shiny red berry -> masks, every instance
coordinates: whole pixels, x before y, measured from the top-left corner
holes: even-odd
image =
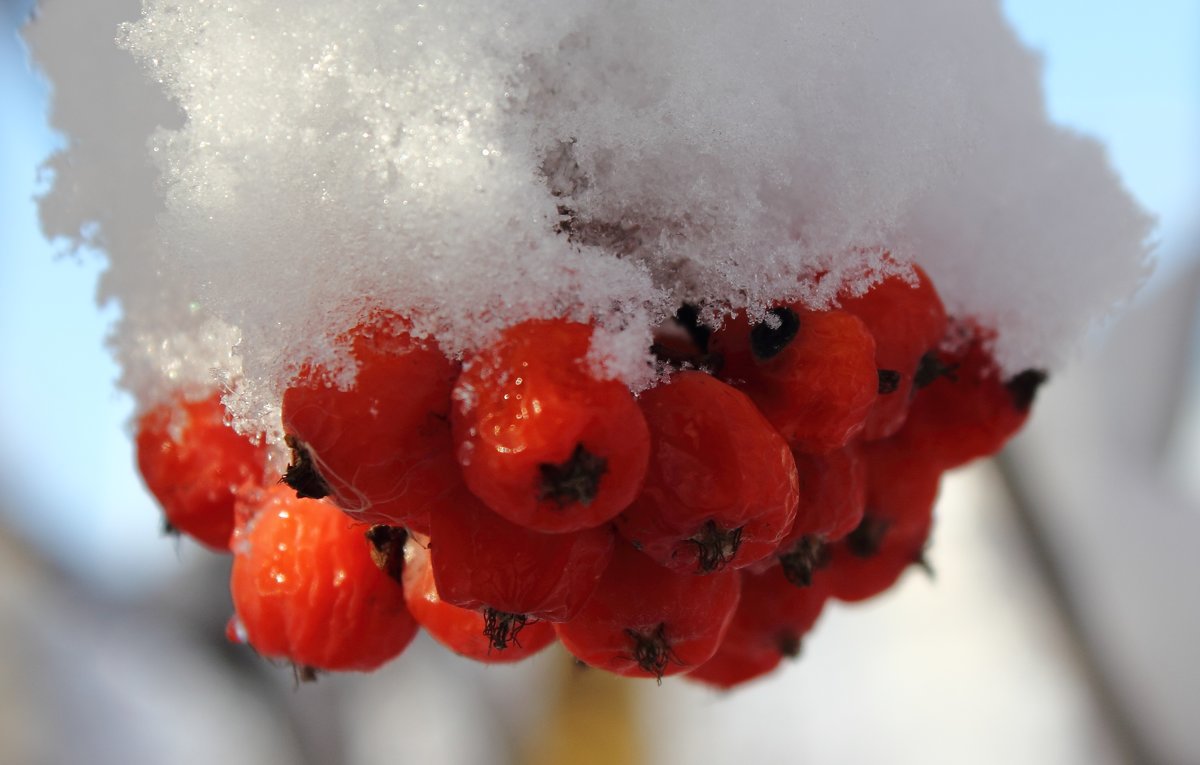
[[[464,488],[432,513],[430,550],[432,571],[441,599],[462,608],[491,612],[507,619],[563,621],[573,617],[590,597],[612,556],[615,534],[609,525],[568,533],[547,534],[519,526],[492,512]]]
[[[247,514],[250,519],[234,533],[231,590],[240,632],[254,649],[264,656],[288,660],[304,670],[372,670],[402,652],[416,635],[417,627],[405,604],[403,588],[373,563],[370,546],[364,534],[365,528],[328,503],[296,497],[294,491],[280,485],[262,493]]]
[[[652,452],[643,490],[631,506],[616,519],[619,533],[659,564],[681,572],[705,574],[727,568],[740,568],[772,554],[795,520],[798,474],[788,445],[743,393],[705,373],[684,370],[641,396],[641,405],[651,432]]]
[[[940,373],[915,395],[905,428],[897,436],[946,470],[995,453],[1020,429],[1028,418],[1035,395],[1047,378],[1042,370],[1030,369],[1009,377],[1004,377],[986,349],[992,333],[967,324],[962,330],[970,335],[953,351],[937,351],[933,363]]]
[[[512,663],[531,656],[555,641],[556,637],[553,627],[549,622],[528,619],[521,615],[509,615],[487,610],[482,611],[460,608],[442,600],[438,592],[430,563],[428,540],[415,535],[408,539],[403,551],[404,563],[402,577],[407,605],[417,622],[437,641],[459,655],[486,663]]]
[[[266,479],[267,465],[265,447],[236,432],[226,421],[226,412],[217,393],[205,398],[191,401],[180,396],[146,411],[139,420],[136,441],[138,467],[148,488],[161,505],[168,528],[188,535],[214,550],[227,551],[234,524],[235,501],[240,491],[261,487]]]
[[[364,522],[396,524],[428,532],[429,506],[460,483],[449,427],[450,393],[458,369],[432,342],[411,337],[406,321],[389,313],[377,313],[338,341],[354,361],[356,374],[349,388],[339,388],[323,367],[305,366],[283,395],[281,419],[295,458],[284,479],[302,497],[326,497]]]
[[[933,522],[933,511],[941,475],[941,468],[909,450],[903,442],[893,438],[862,445],[867,465],[867,500],[865,512],[857,528],[839,542],[830,546],[830,565],[821,575],[827,578],[831,595],[843,601],[861,601],[888,590],[910,566],[925,564],[924,552]]]
[[[813,586],[800,589],[793,586],[779,567],[775,566],[759,574],[742,572],[742,595],[729,629],[713,657],[686,675],[690,679],[723,689],[728,689],[769,673],[785,658],[796,658],[800,652],[802,638],[811,630],[822,611],[828,595],[823,579],[819,578]]]
[[[567,532],[599,526],[628,506],[641,487],[649,451],[648,430],[633,395],[621,381],[599,378],[587,360],[593,331],[590,326],[558,320],[532,320],[508,329],[494,345],[470,358],[455,388],[452,418],[459,462],[470,490],[496,512],[516,524],[547,532]]]
[[[808,453],[823,453],[842,447],[861,431],[878,395],[879,377],[875,359],[875,340],[861,320],[844,311],[810,311],[797,306],[780,306],[771,310],[764,321],[751,325],[742,317],[732,319],[711,337],[712,354],[723,359],[720,375],[747,394],[782,435],[800,451]]]
[[[879,371],[879,397],[868,417],[862,436],[865,440],[875,440],[894,434],[903,425],[923,355],[936,347],[946,330],[947,320],[943,305],[928,275],[919,266],[914,266],[914,283],[898,276],[885,279],[860,296],[842,296],[841,307],[861,319],[874,337],[876,344],[875,362]]]
[[[582,611],[570,621],[555,625],[560,641],[579,661],[623,676],[660,678],[693,669],[711,658],[725,634],[739,599],[741,580],[737,571],[725,571],[702,577],[676,573],[657,564],[623,542],[618,545],[611,564],[595,592]]]
[[[780,543],[775,555],[752,568],[757,574],[770,565],[780,565],[788,580],[799,587],[811,584],[814,572],[828,564],[828,545],[847,536],[860,524],[865,510],[867,493],[867,470],[856,441],[841,449],[822,455],[794,453],[799,479],[799,500],[795,522]]]

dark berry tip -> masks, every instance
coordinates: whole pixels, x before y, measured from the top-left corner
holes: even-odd
[[[894,393],[899,387],[901,380],[901,376],[899,372],[895,370],[885,369],[878,369],[878,395],[884,395]]]
[[[575,448],[571,456],[563,464],[543,463],[539,466],[541,478],[538,494],[538,501],[550,500],[556,503],[560,509],[577,502],[586,508],[594,501],[599,491],[601,480],[607,469],[607,460],[590,452],[580,443]]]
[[[955,380],[954,373],[958,365],[946,364],[935,350],[930,350],[921,357],[916,371],[913,378],[913,392],[928,386],[941,377],[945,376]]]
[[[788,582],[797,587],[806,587],[811,586],[814,572],[829,565],[831,559],[829,549],[821,538],[814,536],[804,536],[787,552],[779,556],[782,571]]]
[[[760,360],[767,360],[781,353],[795,337],[800,329],[800,319],[794,311],[785,307],[777,307],[768,311],[768,319],[754,325],[750,332],[750,342],[753,355]]]
[[[371,547],[370,552],[371,557],[376,566],[396,582],[402,582],[404,566],[404,546],[408,537],[407,531],[403,527],[378,524],[370,527],[365,535]]]
[[[1006,382],[1005,386],[1009,393],[1016,409],[1021,412],[1027,412],[1032,405],[1039,389],[1048,379],[1048,375],[1044,370],[1034,369],[1028,369],[1016,375]]]
[[[309,665],[292,663],[294,684],[297,689],[303,683],[314,683],[318,680],[320,672],[317,668]]]
[[[281,480],[296,492],[297,498],[323,499],[331,493],[328,485],[317,469],[308,449],[299,439],[291,435],[285,435],[285,443],[291,451],[292,457],[291,464],[287,467]]]
[[[782,656],[792,659],[796,659],[800,656],[802,649],[802,636],[793,630],[788,630],[780,633],[777,637],[777,646],[779,651]]]
[[[698,562],[698,572],[703,574],[721,570],[735,557],[742,541],[743,527],[727,530],[717,525],[715,521],[710,519],[701,528],[697,533],[684,541],[696,547]]]
[[[859,525],[845,539],[847,549],[854,555],[861,558],[870,558],[878,553],[883,543],[891,524],[891,520],[871,515],[865,515]]]
[[[510,645],[520,646],[518,638],[520,632],[529,621],[527,615],[504,612],[489,607],[484,610],[484,624],[483,635],[489,639],[489,650],[504,650]]]
[[[626,629],[625,634],[633,644],[633,657],[640,669],[649,674],[654,676],[660,685],[668,665],[672,662],[681,664],[671,649],[670,644],[666,636],[665,623],[660,623],[652,631],[648,632],[632,629]]]
[[[936,579],[936,572],[928,558],[923,548],[914,558],[913,563],[931,580]]]
[[[685,303],[675,312],[675,319],[686,331],[692,341],[702,353],[707,353],[710,338],[713,330],[699,321],[699,308],[696,304]]]

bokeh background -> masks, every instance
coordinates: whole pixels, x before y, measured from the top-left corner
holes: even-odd
[[[936,579],[910,573],[894,593],[862,606],[830,608],[795,664],[733,695],[718,695],[673,679],[662,684],[611,681],[573,668],[565,656],[551,651],[523,667],[478,667],[457,659],[423,638],[393,665],[372,676],[329,677],[297,689],[290,671],[224,643],[227,560],[160,534],[159,516],[134,470],[127,422],[132,402],[114,390],[115,368],[104,347],[106,327],[119,309],[93,301],[103,253],[64,253],[41,235],[34,196],[45,186],[38,165],[64,139],[47,128],[48,84],[29,68],[17,31],[34,6],[29,0],[3,0],[0,10],[0,480],[0,763],[644,762],[981,763],[1200,763],[1200,554],[1200,335],[1196,335],[1200,270],[1200,5],[1191,0],[1108,2],[1005,0],[1004,9],[1021,38],[1044,55],[1047,104],[1054,120],[1102,139],[1131,192],[1159,219],[1156,272],[1120,321],[1089,339],[1077,360],[1052,378],[1029,427],[1000,459],[959,471],[944,483],[932,556]]]

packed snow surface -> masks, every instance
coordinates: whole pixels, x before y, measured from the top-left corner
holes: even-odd
[[[129,387],[145,405],[176,385],[227,385],[243,426],[272,429],[281,389],[305,359],[337,360],[330,340],[374,305],[399,310],[457,355],[487,342],[501,328],[531,316],[568,316],[600,326],[593,353],[599,367],[639,388],[651,381],[647,355],[652,329],[685,302],[700,304],[710,322],[741,308],[756,313],[785,298],[824,307],[915,261],[930,273],[952,314],[972,316],[1000,331],[995,353],[1007,370],[1056,365],[1090,326],[1110,315],[1146,274],[1150,221],[1125,191],[1097,142],[1050,124],[1043,107],[1038,58],[1020,45],[993,0],[761,0],[522,0],[446,3],[211,0],[59,0],[46,4],[26,35],[56,90],[53,121],[70,141],[49,163],[55,182],[42,204],[46,231],[106,250],[110,264],[99,293],[124,309],[112,339]]]

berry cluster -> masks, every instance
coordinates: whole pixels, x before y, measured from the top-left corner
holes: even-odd
[[[827,311],[778,304],[758,323],[736,315],[715,331],[697,322],[698,308],[686,306],[662,328],[653,348],[663,372],[660,384],[635,396],[621,381],[603,378],[588,361],[592,327],[562,320],[532,320],[509,328],[495,343],[458,362],[442,353],[434,339],[417,337],[404,317],[379,310],[337,340],[357,369],[349,387],[333,384],[333,369],[304,366],[282,397],[282,421],[292,461],[279,482],[269,479],[265,450],[228,428],[218,398],[173,401],[142,416],[138,437],[139,466],[173,528],[233,553],[231,637],[308,671],[369,670],[402,652],[420,626],[453,651],[484,662],[516,662],[557,640],[583,663],[623,675],[658,678],[679,673],[724,689],[761,675],[794,654],[829,598],[857,602],[884,591],[924,556],[941,472],[997,450],[1023,424],[1044,374],[1033,369],[1004,380],[988,354],[991,333],[969,321],[949,320],[929,278],[917,268],[915,282],[893,277]]]

